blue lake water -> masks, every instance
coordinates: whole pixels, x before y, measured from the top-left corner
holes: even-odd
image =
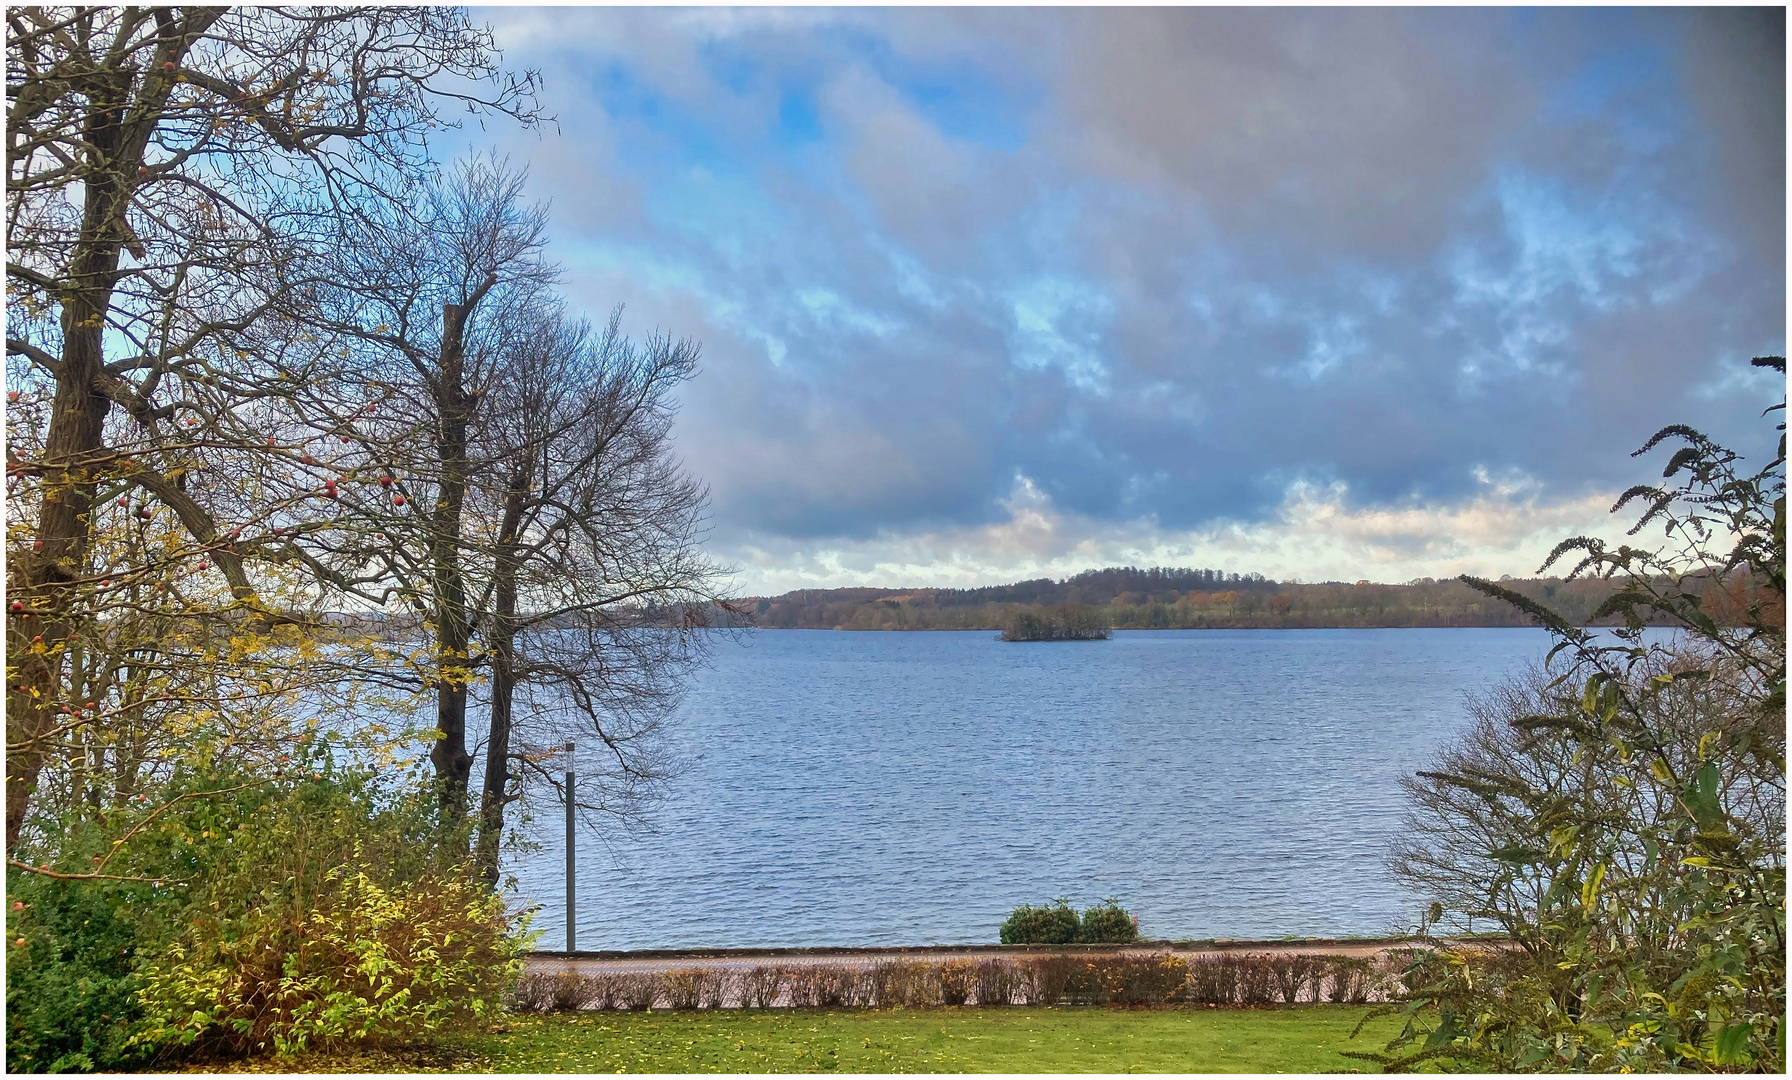
[[[655,813],[656,834],[580,839],[577,942],[581,949],[994,943],[999,923],[1015,905],[1063,896],[1080,906],[1115,896],[1154,938],[1381,934],[1412,918],[1422,903],[1386,876],[1381,857],[1403,811],[1398,778],[1418,768],[1466,722],[1465,698],[1543,658],[1551,639],[1530,629],[1395,629],[1389,630],[1119,631],[1110,642],[1003,644],[993,633],[769,631],[719,641],[677,716],[674,746],[699,759]],[[541,948],[564,947],[564,856],[559,815],[550,808],[536,824],[541,850],[509,860],[521,903],[540,905]]]

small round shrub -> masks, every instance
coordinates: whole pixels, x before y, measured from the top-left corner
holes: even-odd
[[[1112,901],[1106,901],[1102,905],[1085,909],[1082,915],[1076,940],[1080,943],[1130,943],[1138,939],[1136,919]]]
[[[1060,901],[1051,906],[1034,907],[1028,904],[1016,908],[1000,928],[1000,943],[1005,944],[1068,944],[1078,940],[1079,922],[1076,912]]]

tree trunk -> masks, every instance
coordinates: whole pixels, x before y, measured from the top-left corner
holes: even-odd
[[[498,862],[506,808],[509,801],[509,770],[514,691],[516,683],[515,638],[517,627],[517,534],[523,515],[523,500],[527,485],[525,479],[512,483],[506,497],[505,511],[495,562],[495,609],[490,638],[492,663],[491,706],[479,824],[476,863],[485,882],[495,887],[498,881]]]
[[[104,332],[116,282],[133,182],[174,80],[148,73],[138,87],[138,71],[129,66],[91,74],[84,90],[88,99],[84,135],[92,164],[82,172],[83,217],[64,281],[61,318],[62,348],[41,466],[43,495],[35,550],[10,558],[10,597],[25,609],[8,615],[7,654],[10,677],[6,698],[6,851],[14,852],[46,755],[43,739],[54,728],[62,691],[62,653],[74,626],[70,589],[84,571],[92,528],[91,509],[102,462],[104,422],[111,403],[99,390],[104,364]],[[165,21],[154,55],[159,66],[180,62],[192,42],[224,12],[200,8]]]
[[[431,515],[431,559],[436,646],[435,669],[439,737],[431,752],[445,824],[457,827],[466,817],[472,759],[466,743],[467,686],[470,679],[470,622],[460,557],[462,513],[468,484],[468,439],[473,401],[463,386],[465,326],[472,304],[444,304],[441,361],[432,392],[437,410],[436,456],[439,473],[437,500]]]
[[[42,461],[42,495],[37,536],[43,549],[14,558],[12,600],[23,605],[23,611],[9,614],[8,657],[16,677],[7,694],[6,849],[13,852],[45,759],[44,736],[54,727],[62,693],[62,652],[73,629],[71,588],[84,571],[89,545],[94,494],[101,467],[104,421],[111,404],[97,389],[104,362],[103,331],[121,245],[110,238],[110,218],[122,209],[116,185],[88,184],[82,235],[88,239],[74,264],[73,281],[80,283],[62,306],[63,344]]]

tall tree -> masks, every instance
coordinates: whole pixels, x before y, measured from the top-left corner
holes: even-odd
[[[491,37],[454,8],[14,7],[7,11],[9,381],[37,424],[29,438],[8,447],[9,478],[36,520],[9,535],[7,846],[16,844],[46,755],[45,737],[70,705],[66,642],[91,616],[92,587],[86,576],[102,487],[164,506],[228,579],[233,605],[258,604],[244,560],[283,537],[239,531],[266,517],[267,505],[253,505],[232,530],[183,486],[201,453],[230,461],[237,478],[266,472],[270,456],[306,469],[308,454],[257,437],[255,401],[294,386],[321,355],[320,342],[295,327],[308,308],[317,254],[340,220],[431,169],[425,135],[445,122],[444,103],[533,120],[532,79],[507,79],[495,68]],[[234,484],[238,505],[264,503],[267,496]]]
[[[555,303],[549,291],[559,271],[542,257],[546,225],[545,209],[522,203],[525,174],[494,159],[459,163],[443,181],[418,188],[414,202],[368,220],[346,237],[337,258],[337,281],[320,315],[353,357],[354,377],[308,391],[306,425],[355,441],[378,479],[345,504],[331,561],[342,585],[383,600],[394,588],[424,614],[430,655],[419,671],[422,685],[435,696],[435,737],[430,754],[448,824],[457,823],[467,811],[473,757],[468,746],[468,694],[478,661],[474,654],[477,616],[469,595],[490,578],[483,565],[470,567],[468,495],[493,465],[482,442],[486,428],[514,421],[495,412],[491,389],[509,375],[504,369]],[[372,389],[378,401],[360,400]]]
[[[638,345],[621,335],[619,308],[599,335],[561,315],[545,319],[535,333],[523,336],[493,394],[502,422],[487,427],[482,456],[493,464],[482,484],[483,526],[476,549],[491,570],[481,603],[492,682],[477,847],[481,870],[495,883],[507,805],[521,797],[529,780],[553,782],[541,764],[569,740],[594,749],[581,761],[581,804],[587,811],[631,818],[677,766],[664,753],[661,722],[679,698],[685,674],[700,654],[711,606],[720,600],[720,571],[697,550],[705,489],[679,468],[672,454],[673,391],[696,371],[698,345],[654,334]]]

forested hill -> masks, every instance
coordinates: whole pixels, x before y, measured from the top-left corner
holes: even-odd
[[[1520,626],[1533,625],[1512,606],[1491,599],[1454,580],[1421,579],[1404,585],[1365,583],[1282,584],[1255,574],[1243,575],[1207,570],[1126,567],[1091,570],[1060,581],[1045,578],[974,589],[850,588],[794,591],[777,597],[749,598],[745,603],[758,627],[771,628],[894,630],[1000,629],[1006,616],[1021,608],[1054,606],[1067,603],[1101,608],[1110,626],[1121,629]],[[1502,580],[1504,586],[1543,602],[1574,622],[1584,622],[1613,589],[1606,581],[1543,579]]]

